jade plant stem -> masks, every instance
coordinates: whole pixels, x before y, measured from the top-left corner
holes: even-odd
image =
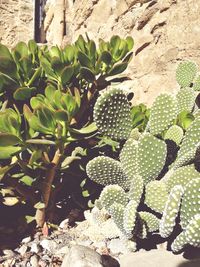
[[[36,222],[39,227],[42,227],[44,224],[47,218],[46,217],[46,210],[48,206],[49,202],[49,200],[52,188],[52,185],[55,177],[56,171],[60,163],[61,155],[59,148],[55,153],[53,160],[51,162],[48,167],[45,179],[43,182],[42,191],[42,198],[45,205],[45,207],[40,209],[37,209],[35,217],[36,218]]]

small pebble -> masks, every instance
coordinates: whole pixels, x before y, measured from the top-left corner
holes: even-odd
[[[38,267],[38,257],[35,255],[33,255],[30,259],[30,261],[31,267]]]
[[[33,243],[32,242],[30,251],[37,254],[40,250],[39,246],[35,243]]]
[[[23,245],[18,249],[18,253],[22,254],[20,255],[23,256],[24,256],[27,251],[28,248],[27,245]]]
[[[20,242],[25,243],[29,243],[31,241],[31,237],[29,237],[31,236],[27,237],[21,240],[23,241]]]

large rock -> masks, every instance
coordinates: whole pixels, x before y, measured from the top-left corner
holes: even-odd
[[[144,102],[151,105],[156,96],[162,92],[173,92],[177,90],[177,84],[175,80],[175,69],[180,61],[186,59],[191,59],[200,65],[200,44],[199,40],[200,28],[200,1],[192,0],[185,1],[181,0],[112,0],[108,1],[102,0],[77,0],[73,1],[69,0],[66,10],[66,35],[63,40],[63,44],[70,41],[74,41],[78,35],[88,33],[90,37],[96,40],[99,38],[109,39],[113,34],[117,34],[123,37],[130,34],[135,40],[134,57],[127,72],[133,81],[123,86],[129,86],[135,93],[135,103]]]
[[[153,250],[149,251],[145,251],[127,254],[122,256],[120,259],[120,267],[199,267],[200,265],[200,259],[191,261],[187,260],[182,257],[182,255],[175,255],[168,251],[162,250]]]

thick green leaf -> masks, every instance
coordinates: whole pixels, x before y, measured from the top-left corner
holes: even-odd
[[[65,61],[70,62],[68,63],[73,62],[75,55],[75,48],[71,45],[67,45],[64,49],[63,51],[64,55],[64,57]]]
[[[28,56],[28,47],[25,42],[20,42],[15,46],[14,50],[18,58],[18,61],[21,57],[25,57]]]
[[[0,58],[1,56],[9,58],[11,60],[13,60],[12,56],[9,50],[5,45],[1,44],[0,45]]]
[[[54,86],[50,85],[48,85],[45,89],[45,95],[50,101],[54,95],[55,91],[56,93],[56,88]]]
[[[53,57],[51,61],[51,66],[52,68],[57,74],[58,75],[60,76],[62,71],[64,67],[64,65],[60,59],[61,58],[55,57]]]
[[[28,86],[32,86],[36,81],[37,83],[40,78],[42,72],[42,68],[40,67],[38,68],[37,68],[30,79],[28,83]]]
[[[41,96],[43,97],[38,97],[38,94],[36,97],[32,97],[30,101],[30,104],[33,109],[37,109],[38,108],[42,105],[44,105],[44,101],[45,99],[43,95]]]
[[[85,43],[85,41],[82,35],[79,35],[79,36],[76,42],[75,43],[76,47],[81,51],[84,53],[86,52]]]
[[[80,129],[72,129],[70,130],[74,133],[81,134],[89,134],[94,132],[97,131],[98,128],[97,127],[95,123],[91,123],[91,124],[87,126]]]
[[[61,80],[63,85],[69,82],[71,79],[74,73],[74,67],[72,66],[67,66],[62,70],[61,75]]]
[[[68,120],[68,113],[66,111],[62,110],[59,110],[55,112],[55,118],[60,121],[64,121],[67,122]]]
[[[21,147],[8,146],[6,147],[0,147],[0,159],[8,159],[12,157],[14,155],[20,152],[21,151]]]
[[[44,145],[53,145],[57,144],[53,141],[45,139],[30,139],[26,140],[26,143],[31,144],[38,144],[41,145],[39,144]]]
[[[17,78],[17,69],[16,65],[14,61],[8,57],[2,56],[0,56],[0,72],[1,72],[13,78]]]
[[[90,82],[94,82],[95,80],[95,74],[89,69],[85,67],[81,67],[80,71],[81,75],[86,81]]]
[[[27,56],[23,56],[25,57],[21,57],[21,60],[20,58],[19,63],[21,67],[23,74],[27,79],[31,73],[32,75],[33,70],[32,69],[32,63],[31,59]]]
[[[19,180],[22,182],[26,185],[29,186],[31,186],[34,181],[35,180],[31,177],[26,175],[24,176]]]
[[[15,100],[19,100],[23,101],[24,100],[29,99],[36,90],[36,88],[34,87],[29,88],[27,87],[21,87],[19,88],[15,91],[13,95],[15,99]]]
[[[17,136],[7,133],[0,133],[0,146],[2,147],[13,146],[20,143],[21,141]]]
[[[111,76],[117,75],[121,73],[127,68],[128,64],[127,62],[122,62],[124,63],[119,63],[114,65],[112,69],[108,72],[108,75]]]
[[[111,63],[112,59],[112,54],[111,56],[110,52],[106,51],[103,51],[100,57],[101,61],[102,61],[108,65]]]
[[[128,45],[128,50],[131,51],[134,45],[134,41],[132,37],[130,36],[129,35],[126,39],[126,41]]]
[[[125,62],[129,63],[133,57],[133,52],[131,52],[128,54],[127,55],[123,60],[123,62]]]
[[[91,68],[92,66],[92,64],[89,57],[87,55],[80,51],[78,51],[78,59],[80,63],[83,67]]]

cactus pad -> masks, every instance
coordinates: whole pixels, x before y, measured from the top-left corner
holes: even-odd
[[[146,185],[145,204],[150,208],[155,211],[159,213],[162,213],[163,211],[168,198],[168,194],[166,185],[164,182],[160,181],[152,181]]]
[[[193,90],[196,91],[200,91],[200,74],[196,79],[193,86]]]
[[[128,202],[128,198],[124,190],[120,186],[116,185],[107,185],[102,191],[100,195],[99,201],[100,200],[103,206],[107,210],[109,210],[110,206],[115,202],[120,203],[118,204],[122,204],[125,206]]]
[[[112,219],[121,232],[124,233],[123,222],[124,207],[124,205],[115,202],[115,203],[112,204],[109,209],[109,214],[110,214]]]
[[[184,111],[191,112],[194,106],[195,102],[196,94],[192,88],[187,87],[178,91],[178,92],[176,96],[178,104],[178,112],[180,113]]]
[[[200,174],[195,168],[194,164],[190,164],[192,165],[183,166],[175,170],[172,170],[171,174],[165,179],[165,182],[167,186],[168,191],[172,191],[170,190],[176,185],[180,185],[184,187],[185,187],[190,180],[194,178],[200,178]]]
[[[177,125],[172,125],[166,132],[164,138],[166,141],[167,139],[170,140],[174,141],[178,146],[180,144],[183,138],[184,133],[182,128]]]
[[[125,208],[124,212],[123,221],[123,226],[127,237],[130,238],[132,237],[132,231],[134,230],[136,221],[137,209],[138,203],[133,200],[131,200]]]
[[[163,168],[165,164],[166,159],[167,151],[166,145],[164,141],[158,139],[150,134],[145,134],[140,140],[138,144],[138,174],[141,175],[144,180],[145,184],[152,180],[156,178]]]
[[[138,213],[140,214],[139,215],[142,220],[145,224],[148,232],[154,232],[159,230],[159,224],[160,220],[154,215],[151,213],[143,211],[142,211]]]
[[[112,88],[102,93],[98,99],[94,107],[94,120],[98,128],[99,132],[117,140],[121,140],[128,139],[132,129],[132,126],[130,112],[130,107],[125,93],[120,89]]]
[[[177,238],[176,238],[172,244],[172,249],[174,252],[178,252],[188,244],[193,246],[196,247],[200,247],[200,214],[196,214],[189,222],[185,231],[181,232]]]
[[[176,72],[176,79],[178,83],[181,87],[189,87],[190,85],[193,81],[197,73],[197,65],[194,63],[190,61],[184,61],[179,64],[177,69]]]
[[[137,173],[138,164],[137,163],[137,147],[138,149],[137,141],[136,141],[131,138],[129,138],[124,145],[121,151],[120,156],[120,161],[124,172],[128,177],[128,178],[132,180],[133,174],[134,176],[136,172]]]
[[[120,162],[108,157],[103,156],[99,156],[89,161],[86,167],[86,171],[89,178],[94,181],[102,185],[117,184],[121,186],[126,186],[126,183],[127,177],[124,173],[122,169],[121,164]]]
[[[185,136],[182,142],[182,144],[178,153],[177,158],[175,162],[174,166],[180,165],[179,161],[183,161],[183,160],[187,155],[191,157],[191,160],[195,155],[198,144],[200,141],[200,130],[199,132],[200,126],[200,117],[197,117],[191,124],[186,132]]]
[[[149,121],[150,131],[153,135],[157,135],[160,134],[170,126],[173,122],[177,115],[177,101],[172,96],[165,94],[160,94],[155,100],[150,111],[150,116]]]
[[[183,229],[185,229],[192,217],[193,218],[198,212],[200,215],[200,180],[198,177],[197,179],[193,179],[185,186],[183,198],[180,213],[180,218],[181,222],[180,222]]]
[[[176,216],[177,218],[180,207],[181,199],[184,191],[182,186],[178,185],[176,185],[171,191],[167,201],[164,209],[162,218],[161,218],[159,230],[160,230],[160,235],[164,238],[168,237],[173,231],[176,221]]]
[[[131,183],[129,193],[128,191],[128,196],[130,200],[134,200],[135,202],[139,204],[141,199],[142,193],[143,195],[144,184],[143,180],[141,176],[136,174],[136,175],[133,176]]]

